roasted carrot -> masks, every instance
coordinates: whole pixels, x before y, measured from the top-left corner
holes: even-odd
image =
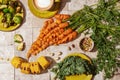
[[[65,36],[66,36],[72,32],[73,30],[70,28],[66,30],[59,36],[59,39],[61,39]]]
[[[70,15],[66,14],[58,14],[54,16],[56,19],[66,20],[66,19],[70,18]]]
[[[28,59],[31,55],[36,55],[41,51],[45,49],[49,46],[52,45],[56,45],[68,42],[76,38],[77,36],[77,32],[71,29],[72,28],[66,28],[69,26],[69,22],[62,22],[62,20],[67,19],[71,16],[69,15],[65,15],[67,14],[63,15],[63,14],[58,15],[60,14],[56,15],[55,16],[56,19],[50,18],[52,19],[50,19],[45,22],[43,27],[42,30],[37,38],[36,42],[35,40],[28,52],[27,55]]]
[[[56,23],[61,24],[62,22],[62,20],[60,19],[56,19]]]
[[[40,30],[41,34],[48,26],[48,25],[53,23],[54,21],[52,17],[50,20],[49,18],[46,22],[45,20],[42,30]]]
[[[69,23],[67,22],[66,22],[59,24],[60,29],[61,28],[65,28],[68,27]]]
[[[71,33],[62,39],[63,40],[58,41],[57,45],[58,44],[60,44],[65,43],[71,41],[77,37],[77,32],[75,31]]]

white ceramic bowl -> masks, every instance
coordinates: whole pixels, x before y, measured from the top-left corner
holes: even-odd
[[[94,46],[94,41],[89,37],[85,37],[81,39],[79,45],[80,49],[86,52],[89,52],[93,50]]]
[[[44,11],[47,10],[49,10],[53,7],[55,0],[34,0],[34,3],[37,8]]]

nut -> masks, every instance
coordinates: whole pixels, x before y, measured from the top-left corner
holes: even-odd
[[[58,52],[58,56],[62,55],[63,53],[62,52]]]
[[[56,57],[55,60],[60,60],[61,58],[60,57]]]
[[[51,57],[52,56],[56,55],[54,53],[50,53]]]

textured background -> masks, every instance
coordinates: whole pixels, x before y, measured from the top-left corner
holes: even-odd
[[[50,74],[48,73],[46,73],[38,75],[26,75],[21,73],[19,69],[14,69],[11,65],[9,60],[15,55],[18,56],[22,56],[20,57],[26,58],[26,53],[30,47],[30,46],[32,43],[36,38],[39,34],[39,32],[43,24],[44,20],[36,17],[31,13],[28,7],[27,0],[20,0],[23,4],[25,8],[26,12],[26,18],[22,26],[18,29],[12,32],[1,32],[0,30],[0,76],[0,80],[50,80]],[[92,52],[86,53],[79,49],[79,44],[80,39],[84,37],[84,34],[81,34],[81,36],[75,40],[71,42],[66,44],[62,44],[59,46],[53,46],[49,47],[45,50],[41,52],[38,56],[33,56],[30,60],[30,61],[34,61],[37,57],[41,55],[50,56],[49,52],[50,53],[54,52],[57,55],[58,52],[61,51],[63,52],[63,55],[60,57],[62,58],[70,53],[75,52],[80,52],[85,54],[92,58],[95,58],[97,52]],[[98,0],[62,0],[62,3],[60,13],[67,13],[71,14],[75,12],[77,10],[82,9],[85,4],[90,5],[97,3]],[[14,42],[13,38],[16,33],[21,34],[23,36],[24,40],[25,44],[26,42],[26,47],[24,51],[20,52],[21,51],[16,51],[16,44]],[[94,80],[103,80],[102,73],[98,74],[100,75],[95,76]],[[112,80],[118,80],[120,79],[120,75],[116,75]],[[71,48],[73,49],[70,51],[68,50],[68,46],[71,47],[72,47],[72,44],[75,44],[75,48]],[[55,59],[57,57],[55,56],[51,58]],[[4,58],[4,60],[1,59],[2,58]]]

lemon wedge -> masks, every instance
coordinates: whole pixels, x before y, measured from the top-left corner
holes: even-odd
[[[83,74],[81,75],[75,75],[67,76],[66,75],[65,80],[91,80],[92,79],[92,75],[87,75]]]

